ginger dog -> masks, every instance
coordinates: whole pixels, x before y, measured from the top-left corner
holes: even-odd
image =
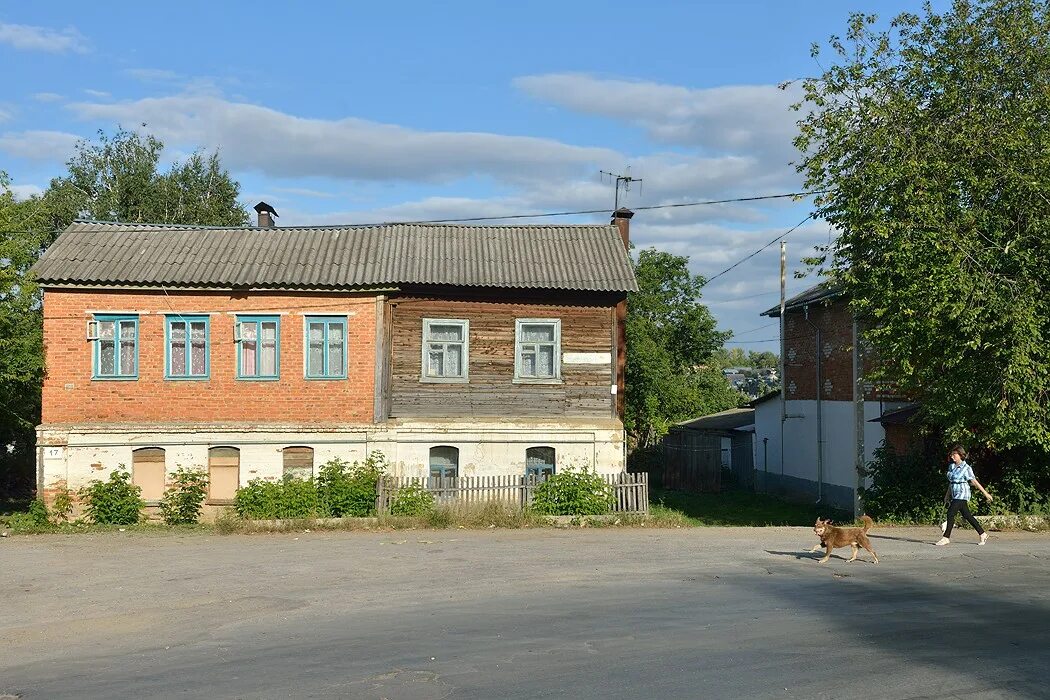
[[[814,527],[814,532],[821,539],[820,543],[811,548],[810,552],[815,552],[823,546],[826,550],[825,556],[818,562],[825,563],[829,560],[833,549],[849,545],[852,549],[852,556],[847,562],[856,561],[860,546],[872,554],[875,564],[879,562],[878,558],[870,543],[866,533],[874,524],[870,516],[864,515],[862,519],[864,523],[863,527],[837,527],[832,525],[830,520],[823,520],[818,517]]]

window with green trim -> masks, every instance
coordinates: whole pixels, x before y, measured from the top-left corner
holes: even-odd
[[[516,319],[516,352],[515,381],[548,381],[560,379],[560,340],[561,322],[557,319]]]
[[[453,478],[458,476],[459,449],[451,446],[438,446],[430,448],[429,455],[430,476],[440,478]]]
[[[279,379],[279,332],[280,322],[278,316],[238,316],[236,340],[237,349],[238,379]]]
[[[346,317],[335,317],[312,316],[306,318],[306,377],[310,379],[341,379],[347,376],[346,329]]]
[[[130,315],[96,315],[92,323],[93,327],[92,338],[94,344],[93,377],[97,379],[138,379],[138,317]]]
[[[208,379],[210,369],[209,364],[209,320],[207,316],[179,316],[167,316],[166,329],[166,379]]]

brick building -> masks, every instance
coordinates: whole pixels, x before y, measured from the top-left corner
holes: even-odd
[[[886,430],[878,420],[884,413],[906,406],[905,402],[862,381],[865,358],[859,339],[860,329],[839,289],[824,282],[786,301],[782,330],[781,356],[784,367],[781,393],[755,403],[755,478],[760,488],[805,497],[845,510],[858,511],[857,489],[864,484],[859,468],[872,459],[874,451],[886,439]],[[762,313],[766,316],[780,318],[780,306]]]
[[[149,502],[159,498],[170,474],[180,466],[207,469],[211,476],[210,503],[228,503],[237,487],[254,478],[275,479],[289,473],[308,475],[333,456],[351,461],[382,450],[396,474],[408,476],[513,474],[585,465],[606,473],[624,470],[623,390],[625,298],[636,287],[627,250],[631,212],[619,210],[610,225],[522,226],[399,225],[298,228],[272,227],[268,206],[260,205],[260,227],[222,228],[75,221],[34,267],[43,295],[46,374],[38,439],[38,488],[47,497],[60,486],[75,488],[124,464]]]

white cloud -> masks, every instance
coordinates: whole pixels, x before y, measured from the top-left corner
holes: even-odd
[[[0,43],[9,45],[19,50],[40,51],[52,53],[62,53],[69,52],[86,53],[88,49],[87,39],[74,28],[70,27],[60,30],[55,30],[51,28],[16,24],[0,23]]]
[[[514,82],[515,86],[535,98],[551,102],[576,112],[611,118],[640,126],[657,142],[701,148],[704,152],[717,154],[747,152],[766,154],[777,159],[776,167],[784,168],[793,156],[792,140],[796,132],[797,115],[788,108],[800,99],[800,86],[793,84],[783,91],[774,85],[739,85],[697,89],[651,82],[596,78],[587,74],[557,73],[519,77]]]
[[[133,68],[124,70],[124,74],[143,82],[174,82],[181,78],[180,74],[170,70],[165,69],[145,68]]]
[[[13,111],[0,106],[0,122],[8,121],[13,118]]]
[[[44,189],[36,185],[29,184],[25,185],[11,185],[10,189],[16,201],[21,201],[29,198],[32,196],[43,194]]]
[[[51,92],[39,92],[32,95],[33,99],[39,102],[54,102],[61,101],[65,98],[59,94]]]
[[[111,93],[104,91],[93,89],[84,89],[83,92],[88,95],[93,97],[105,99],[111,97]]]
[[[0,150],[13,157],[39,161],[65,161],[73,153],[76,143],[81,139],[77,135],[64,132],[43,130],[32,130],[20,132],[10,132],[0,135]]]
[[[594,171],[608,163],[622,162],[622,156],[609,149],[568,145],[551,139],[472,132],[429,132],[354,118],[328,120],[300,117],[257,105],[228,101],[214,96],[184,95],[110,104],[81,103],[70,106],[81,119],[127,124],[146,123],[150,131],[172,146],[189,144],[210,149],[220,148],[223,161],[232,168],[257,171],[276,177],[318,176],[349,179],[439,182],[474,176],[489,176],[506,181],[520,181],[540,177],[555,177]]]

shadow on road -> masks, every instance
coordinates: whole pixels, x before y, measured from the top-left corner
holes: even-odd
[[[798,589],[769,578],[751,578],[738,582],[757,596],[774,595],[800,607],[863,644],[897,656],[905,663],[940,667],[977,686],[1009,692],[1011,697],[1048,698],[1045,652],[1050,646],[1050,600],[1045,592],[1050,588],[1050,568],[1041,557],[987,557],[975,561],[970,557],[946,563],[951,569],[908,575],[895,572],[884,562],[879,568],[861,567],[873,576],[846,576],[834,566],[835,577],[811,581],[809,595],[798,596]],[[809,560],[810,553],[768,551],[772,554]],[[851,583],[842,586],[843,577]]]
[[[889,540],[913,543],[921,544],[934,545],[933,541],[926,539],[918,539],[902,537],[897,537],[885,535],[878,535],[869,533],[868,536],[871,539]]]

